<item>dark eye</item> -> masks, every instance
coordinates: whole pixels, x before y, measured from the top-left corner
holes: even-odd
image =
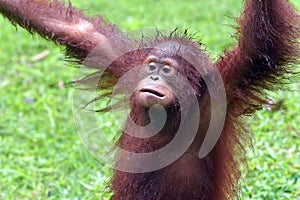
[[[155,71],[157,67],[156,68],[156,63],[152,62],[151,61],[148,65],[148,69],[150,72]]]
[[[168,65],[166,65],[162,68],[162,72],[167,75],[171,74],[173,69]]]

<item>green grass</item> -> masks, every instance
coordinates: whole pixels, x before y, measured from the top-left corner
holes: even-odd
[[[110,195],[105,192],[105,183],[109,180],[110,170],[91,156],[84,147],[76,132],[72,111],[72,99],[73,91],[70,87],[60,89],[59,84],[71,81],[76,75],[76,69],[64,61],[63,50],[35,36],[33,37],[19,28],[18,31],[6,21],[0,18],[0,142],[0,199],[105,199]],[[265,200],[284,199],[300,199],[300,117],[299,112],[300,108],[299,77],[295,84],[274,94],[275,101],[283,101],[282,105],[278,110],[270,111],[266,108],[255,115],[255,120],[251,120],[251,128],[255,137],[254,150],[249,153],[250,163],[242,181],[242,199],[261,199]],[[233,17],[238,16],[241,8],[241,1],[236,0],[208,1],[200,1],[196,5],[193,0],[177,1],[169,1],[153,0],[149,1],[135,0],[96,1],[89,0],[85,1],[73,0],[75,6],[86,9],[87,13],[93,15],[101,13],[108,19],[119,26],[124,30],[132,30],[145,27],[152,27],[169,29],[190,27],[190,32],[196,32],[199,39],[206,44],[206,49],[214,58],[234,42],[233,36],[234,30],[230,25],[234,24]],[[32,58],[39,53],[46,50],[51,53],[44,59],[34,63]],[[300,3],[293,0],[299,9]],[[109,134],[110,126],[105,129]]]

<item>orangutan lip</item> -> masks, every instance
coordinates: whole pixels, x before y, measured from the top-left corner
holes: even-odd
[[[142,92],[143,92],[152,94],[160,98],[164,98],[165,96],[165,95],[156,90],[148,88],[144,88],[139,91]]]

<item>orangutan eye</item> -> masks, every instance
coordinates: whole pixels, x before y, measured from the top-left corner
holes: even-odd
[[[169,65],[165,65],[162,69],[163,73],[166,75],[168,75],[172,73],[173,69],[173,67],[172,69]]]
[[[151,72],[156,70],[157,68],[156,63],[154,62],[150,62],[148,65],[148,70]]]

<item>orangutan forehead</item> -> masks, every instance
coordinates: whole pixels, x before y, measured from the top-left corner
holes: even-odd
[[[172,57],[177,55],[177,56],[181,54],[182,49],[186,48],[185,47],[179,43],[175,41],[167,41],[160,43],[153,47],[153,51],[151,53],[156,56],[159,57]]]
[[[175,67],[176,67],[177,69],[178,65],[177,59],[167,56],[158,56],[154,54],[150,54],[144,61],[144,63],[148,64],[152,62],[157,63],[164,64]]]

